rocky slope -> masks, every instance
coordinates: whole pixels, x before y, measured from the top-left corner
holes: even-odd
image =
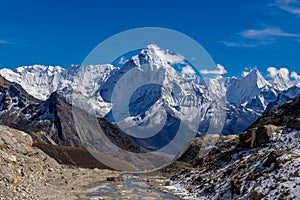
[[[236,136],[222,136],[216,145],[212,147],[210,153],[204,157],[199,157],[199,151],[203,142],[202,138],[195,139],[189,149],[183,154],[181,158],[170,166],[163,169],[160,173],[168,178],[165,182],[166,186],[161,188],[177,193],[184,199],[286,199],[300,199],[300,189],[300,133],[298,120],[300,108],[299,97],[295,100],[287,103],[266,113],[260,118],[247,130],[240,135],[245,136],[249,131],[258,128],[271,126],[276,129],[267,129],[263,132],[268,136],[268,140],[260,143],[254,143],[255,145],[245,146],[245,139],[253,139]],[[261,136],[258,130],[251,133],[260,139]]]
[[[45,142],[51,144],[56,144],[66,146],[85,147],[85,143],[81,140],[77,130],[73,115],[73,109],[76,109],[76,112],[83,116],[92,120],[97,119],[100,127],[111,141],[121,148],[125,148],[134,152],[142,150],[128,138],[126,134],[105,119],[96,117],[79,108],[74,108],[55,92],[51,94],[49,98],[45,101],[41,101],[31,96],[19,85],[15,83],[12,83],[0,76],[1,85],[0,106],[0,124],[6,125],[30,133],[35,142]]]
[[[292,101],[290,101],[271,110],[261,116],[250,128],[266,125],[271,124],[277,126],[287,126],[287,128],[291,128],[300,130],[300,97],[298,97]]]
[[[52,158],[36,147],[32,147],[33,142],[30,136],[26,133],[4,126],[0,125],[0,198],[1,200],[12,199],[78,199],[81,195],[83,198],[88,191],[92,192],[91,188],[92,188],[94,184],[100,181],[104,181],[109,177],[114,177],[118,175],[118,173],[110,170],[92,169],[82,169],[69,167],[65,165],[60,165]]]

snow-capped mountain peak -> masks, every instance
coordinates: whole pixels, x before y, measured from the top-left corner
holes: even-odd
[[[50,66],[36,65],[31,66],[26,66],[18,67],[13,71],[9,69],[0,69],[0,75],[4,77],[11,82],[15,82],[19,84],[31,95],[39,99],[44,100],[53,92],[57,90],[58,82],[60,78],[60,74],[65,70],[58,66]]]
[[[278,90],[281,91],[287,90],[289,88],[293,86],[293,82],[287,77],[286,77],[280,73],[278,73],[270,82],[273,87]]]
[[[245,84],[246,83],[250,85],[252,85],[252,84],[257,86],[258,88],[262,88],[266,86],[270,85],[265,79],[258,69],[253,69],[248,75],[244,77]]]
[[[185,58],[181,55],[173,53],[168,50],[164,50],[154,44],[150,44],[152,45],[149,45],[144,49],[137,55],[132,57],[132,59],[135,63],[136,65],[149,64],[158,67],[164,67],[175,64],[184,64],[185,62]]]
[[[112,64],[105,64],[103,65],[91,65],[87,66],[75,65],[71,65],[69,69],[64,69],[58,66],[49,66],[39,65],[25,66],[19,67],[14,70],[6,69],[1,69],[0,74],[9,81],[18,83],[30,94],[35,97],[41,100],[45,100],[49,97],[52,92],[64,90],[65,94],[63,96],[70,100],[72,95],[69,93],[76,84],[82,87],[76,89],[85,88],[82,94],[88,97],[92,96],[95,92],[100,86],[107,78],[115,68]],[[58,93],[62,94],[61,92]]]
[[[246,103],[252,100],[252,98],[259,96],[260,93],[270,85],[265,79],[262,75],[257,69],[253,69],[248,75],[240,79],[231,79],[229,85],[227,92],[227,99],[230,103],[239,104],[241,105]]]
[[[22,73],[26,72],[35,73],[39,71],[44,71],[56,73],[61,73],[64,69],[62,67],[58,66],[49,66],[39,65],[35,64],[37,65],[27,66],[23,66],[16,68],[15,72],[18,73]]]

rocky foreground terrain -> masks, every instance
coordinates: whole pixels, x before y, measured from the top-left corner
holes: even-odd
[[[189,150],[189,154],[186,154],[170,166],[160,171],[161,176],[167,177],[164,183],[165,186],[160,188],[179,195],[183,199],[249,199],[253,200],[268,199],[300,199],[300,153],[299,149],[300,131],[295,131],[285,130],[273,134],[269,143],[262,147],[258,147],[251,149],[247,149],[239,146],[239,140],[237,136],[232,136],[222,137],[218,143],[212,150],[207,157],[197,159],[197,151],[201,145],[201,139],[196,139]],[[191,156],[196,154],[196,157]]]
[[[222,136],[216,145],[212,147],[210,153],[201,159],[198,155],[203,141],[202,137],[195,139],[190,147],[181,157],[181,158],[170,166],[160,170],[160,175],[167,177],[164,183],[165,186],[159,188],[167,190],[181,196],[184,199],[249,199],[253,200],[268,199],[300,199],[300,132],[299,128],[300,110],[300,97],[293,101],[285,104],[266,113],[260,118],[248,129],[240,135],[226,136]]]
[[[74,167],[70,167],[58,164],[55,160],[36,147],[32,147],[32,139],[28,134],[5,126],[0,126],[0,199],[76,199],[83,195],[87,194],[94,184],[98,182],[103,181],[110,177],[114,177],[118,175],[118,172],[104,169],[86,169]]]
[[[147,181],[149,178],[140,179],[137,175],[122,173],[113,170],[103,169],[107,167],[100,163],[96,162],[96,159],[91,159],[90,155],[83,149],[54,146],[41,146],[34,144],[30,135],[24,132],[13,129],[6,126],[0,125],[0,200],[23,200],[62,199],[66,200],[71,199],[94,199],[92,200],[104,199],[180,199],[176,197],[150,187]],[[162,186],[163,177],[153,176],[151,177],[156,180],[155,186]],[[48,153],[59,161],[67,165],[60,164],[37,147],[32,147],[33,144],[42,148]],[[54,152],[64,154],[64,156],[56,155]]]

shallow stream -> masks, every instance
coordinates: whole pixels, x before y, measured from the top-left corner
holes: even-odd
[[[175,200],[179,200],[179,198],[175,196],[166,193],[159,190],[153,189],[148,187],[145,183],[145,181],[139,179],[139,177],[135,175],[134,175],[126,180],[121,182],[110,182],[104,181],[99,183],[98,189],[94,192],[88,194],[85,196],[91,199],[142,199],[142,200],[146,199],[157,200],[155,199]]]

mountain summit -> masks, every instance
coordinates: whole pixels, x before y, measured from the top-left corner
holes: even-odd
[[[268,83],[257,69],[254,69],[246,76],[240,79],[232,79],[227,90],[227,100],[231,103],[239,104],[243,104],[246,102],[259,95],[263,89],[264,89],[271,85]]]
[[[273,88],[280,91],[288,90],[289,88],[293,86],[293,84],[290,80],[285,77],[280,73],[278,73],[270,82]]]
[[[64,69],[58,66],[50,66],[36,65],[31,66],[25,66],[17,68],[13,71],[9,69],[0,69],[0,75],[4,77],[8,80],[19,84],[30,94],[35,97],[41,100],[44,100],[48,98],[50,94],[58,89],[58,84]]]

